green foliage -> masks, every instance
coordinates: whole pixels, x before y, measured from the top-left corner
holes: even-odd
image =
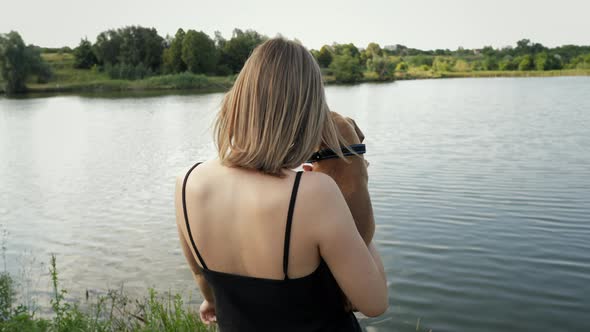
[[[0,274],[0,332],[66,332],[73,331],[86,332],[150,332],[157,331],[186,332],[193,331],[202,332],[215,330],[203,324],[198,317],[198,313],[188,309],[180,295],[160,295],[154,289],[149,289],[148,297],[142,300],[131,300],[120,291],[109,291],[104,295],[100,295],[83,309],[79,305],[68,303],[65,299],[66,290],[60,288],[56,261],[56,257],[52,255],[50,263],[50,275],[53,288],[53,294],[51,299],[52,315],[46,319],[35,317],[35,313],[25,306],[14,306],[14,282],[10,275],[6,273]]]
[[[13,280],[9,274],[3,271],[0,275],[0,321],[4,321],[8,319],[13,313],[13,307],[15,299],[14,283]]]
[[[262,35],[255,31],[251,30],[243,31],[239,29],[234,29],[232,37],[230,40],[225,42],[221,51],[220,60],[220,65],[226,66],[234,73],[240,72],[245,62],[252,52],[254,48],[268,39],[267,37]]]
[[[555,55],[548,54],[547,52],[543,52],[535,55],[535,66],[536,70],[542,71],[551,70],[558,70],[563,68],[560,57]]]
[[[349,55],[352,57],[356,58],[360,57],[360,53],[358,49],[354,44],[350,43],[348,44],[335,44],[333,45],[334,53],[337,55]]]
[[[481,53],[482,54],[487,57],[493,57],[495,56],[497,52],[496,51],[493,47],[489,46],[486,46],[482,48]]]
[[[222,87],[227,87],[231,86],[231,79],[227,79],[222,82],[216,82],[213,78],[200,74],[193,74],[188,72],[180,73],[181,74],[157,76],[149,78],[146,82],[147,86],[164,87],[175,89],[199,89],[214,88],[218,84]]]
[[[92,44],[86,39],[82,39],[78,47],[74,49],[74,55],[75,59],[74,64],[74,68],[83,69],[89,69],[93,67],[98,61],[92,49]]]
[[[218,57],[214,41],[206,34],[202,31],[198,32],[194,30],[188,30],[182,41],[182,60],[186,65],[189,71],[193,73],[212,73],[215,71],[215,67],[218,61]]]
[[[0,273],[0,331],[5,332],[17,332],[28,331],[32,332],[41,331],[47,331],[50,325],[47,320],[34,318],[34,313],[30,312],[29,308],[21,304],[16,305],[16,297],[15,282],[9,273],[6,272],[6,259],[5,255],[6,249],[6,240],[7,232],[3,229],[2,240],[2,257],[4,264],[4,272]]]
[[[570,68],[583,69],[590,69],[590,53],[585,55],[580,55],[573,59],[570,65]]]
[[[317,56],[317,60],[321,68],[328,68],[330,65],[333,59],[332,51],[330,50],[329,46],[325,45],[320,49],[320,50]]]
[[[522,57],[521,56],[518,66],[518,70],[523,71],[529,71],[534,69],[534,60],[532,56],[530,55],[526,55]]]
[[[534,55],[544,51],[548,49],[541,44],[537,43],[533,43],[528,39],[523,39],[519,41],[518,40],[516,48],[515,47],[514,51],[516,55]]]
[[[234,74],[239,72],[252,51],[268,38],[252,30],[234,30],[231,39],[227,40],[216,30],[213,40],[203,32],[178,30],[174,37],[161,38],[155,29],[136,26],[131,26],[101,32],[93,45],[84,38],[74,51],[68,48],[42,48],[34,46],[26,46],[18,34],[14,32],[0,36],[0,92],[23,92],[28,87],[38,91],[64,92],[102,90],[204,89],[220,90],[231,86]],[[382,47],[372,42],[361,52],[353,43],[325,45],[318,51],[310,50],[320,66],[326,82],[350,82],[394,79],[395,72],[404,73],[400,78],[416,78],[474,76],[483,77],[487,75],[504,76],[501,71],[508,71],[513,75],[523,75],[514,71],[544,71],[551,75],[585,75],[590,68],[590,46],[566,45],[550,49],[526,39],[521,39],[514,48],[509,46],[499,49],[489,46],[472,50],[460,48],[454,51],[442,49],[424,51],[400,45]],[[217,75],[225,77],[204,77],[199,74]],[[557,73],[553,72],[563,69],[568,72]]]
[[[104,69],[105,71],[111,79],[115,79],[138,80],[143,79],[151,76],[155,73],[151,69],[147,67],[142,63],[135,65],[124,63],[112,65],[107,64]]]
[[[455,63],[452,69],[453,71],[460,72],[467,72],[471,71],[471,67],[468,62],[462,59],[458,59]]]
[[[387,80],[392,79],[396,68],[396,63],[390,58],[386,56],[373,55],[372,57],[368,59],[367,64],[367,69],[371,72],[376,72],[378,80]]]
[[[407,68],[409,68],[407,63],[402,61],[398,63],[395,69],[396,71],[405,72],[409,69]]]
[[[518,69],[518,63],[510,55],[506,55],[498,64],[498,69],[502,71],[513,71]]]
[[[182,50],[185,33],[183,29],[178,29],[168,48],[165,49],[163,55],[163,64],[165,73],[180,73],[186,71],[187,67],[185,63],[182,58]]]
[[[141,64],[149,68],[153,71],[157,71],[161,65],[164,46],[164,39],[160,36],[154,28],[146,28],[138,26],[130,26],[115,30],[109,30],[101,33],[97,36],[97,40],[93,47],[94,52],[100,65],[106,65],[127,64],[135,67]]]
[[[486,56],[484,60],[482,62],[482,66],[483,70],[491,71],[499,69],[498,68],[498,63],[496,58],[492,56]]]
[[[430,56],[420,55],[416,55],[418,56],[405,57],[405,58],[410,65],[415,67],[419,67],[425,65],[429,67],[433,67],[434,57]]]
[[[368,59],[371,59],[376,56],[382,56],[383,54],[381,47],[380,48],[379,44],[372,42],[373,43],[369,43],[365,51]]]
[[[347,55],[346,53],[342,55],[335,55],[332,62],[329,67],[333,73],[335,77],[336,81],[346,83],[353,83],[363,78],[363,71],[358,57],[355,57],[348,53]]]
[[[142,64],[152,70],[157,70],[160,66],[162,61],[163,45],[164,40],[157,32],[155,28],[146,28],[138,26],[132,26],[117,30],[121,36],[120,63],[130,64],[135,66]]]
[[[41,49],[33,46],[26,46],[20,35],[16,31],[12,31],[7,34],[0,34],[0,80],[5,82],[4,90],[8,93],[18,93],[25,92],[27,88],[26,85],[27,78],[31,75],[37,75],[37,82],[42,83],[47,82],[51,77],[51,71],[49,67],[41,57]]]
[[[5,90],[10,93],[24,92],[26,90],[26,86],[25,82],[29,72],[29,68],[27,62],[26,48],[21,36],[16,32],[12,31],[5,35],[0,35],[0,75],[6,83]]]
[[[446,72],[451,71],[454,65],[454,62],[452,58],[448,57],[436,56],[432,65],[432,69],[435,71],[442,72]]]
[[[56,260],[56,256],[52,254],[50,262],[50,275],[52,283],[53,295],[50,301],[52,309],[55,315],[54,326],[56,331],[69,331],[73,326],[81,328],[84,323],[84,319],[77,306],[73,306],[66,302],[65,301],[66,290],[59,288],[59,283]]]
[[[361,52],[360,53],[360,61],[362,65],[366,64],[375,57],[383,56],[383,52],[379,44],[373,42],[368,44],[367,48]]]
[[[115,30],[107,30],[109,31],[102,32],[98,35],[96,41],[93,46],[94,53],[97,58],[99,64],[104,65],[111,64],[111,65],[119,63],[120,53],[121,52],[122,36]]]
[[[65,46],[63,47],[56,48],[44,47],[40,47],[40,50],[42,54],[49,53],[66,54],[73,53],[73,51],[69,46]]]

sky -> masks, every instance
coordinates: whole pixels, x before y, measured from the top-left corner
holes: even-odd
[[[162,36],[174,34],[178,28],[201,30],[212,36],[216,30],[229,39],[234,28],[253,29],[270,37],[280,34],[288,38],[298,38],[306,47],[317,49],[326,44],[351,42],[362,48],[370,42],[378,42],[381,46],[399,44],[422,49],[437,49],[478,48],[489,45],[496,47],[515,45],[516,41],[525,38],[552,47],[567,44],[590,45],[590,0],[498,0],[494,1],[468,0],[313,0],[284,1],[280,0],[172,0],[162,1],[138,0],[0,0],[0,33],[18,31],[26,43],[47,47],[76,46],[84,36],[94,42],[98,33],[105,30],[131,25],[155,27]]]

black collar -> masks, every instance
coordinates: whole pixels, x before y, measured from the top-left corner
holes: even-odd
[[[323,149],[314,153],[306,163],[312,163],[327,159],[338,158],[338,156],[332,149],[326,148],[328,149]],[[356,154],[358,155],[366,153],[366,149],[365,144],[354,144],[347,147],[341,147],[341,150],[344,156],[351,156]],[[351,149],[354,153],[350,151]]]

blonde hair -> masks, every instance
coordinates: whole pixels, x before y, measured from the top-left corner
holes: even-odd
[[[269,174],[281,176],[283,168],[295,168],[305,162],[321,144],[336,151],[341,158],[340,146],[346,144],[333,122],[326,101],[320,68],[311,54],[302,45],[280,38],[273,38],[256,47],[239,74],[231,90],[225,95],[214,125],[214,137],[220,160],[226,166],[253,169]]]

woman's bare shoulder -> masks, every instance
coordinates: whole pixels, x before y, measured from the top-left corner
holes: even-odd
[[[306,172],[302,177],[299,190],[298,199],[299,200],[301,196],[301,204],[304,205],[306,212],[310,214],[310,216],[322,216],[331,215],[334,211],[334,209],[349,209],[338,186],[334,180],[329,176],[323,173],[317,172]]]
[[[204,177],[201,175],[211,172],[211,168],[216,166],[219,163],[217,159],[209,159],[211,160],[206,160],[202,162],[196,162],[192,165],[183,168],[181,172],[176,176],[176,191],[181,190],[181,189],[189,171],[191,171],[189,178],[190,178],[191,182],[198,181],[198,179]]]
[[[299,191],[306,194],[315,193],[315,195],[334,194],[339,192],[338,186],[334,180],[330,176],[320,172],[304,172],[300,183],[300,187]]]

